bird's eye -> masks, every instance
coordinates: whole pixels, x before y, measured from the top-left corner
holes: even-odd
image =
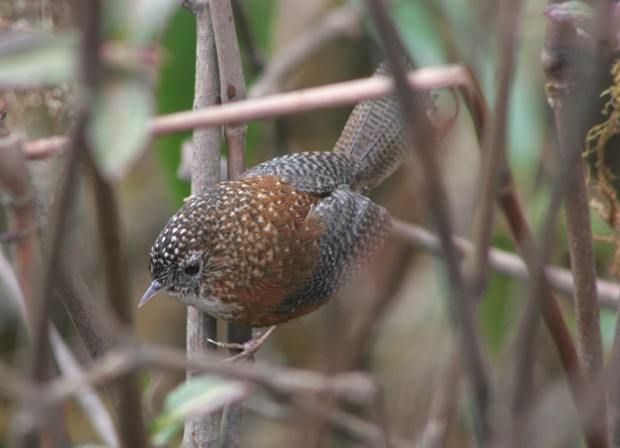
[[[184,273],[188,275],[196,275],[200,270],[200,263],[198,260],[194,260],[187,265],[184,270]]]

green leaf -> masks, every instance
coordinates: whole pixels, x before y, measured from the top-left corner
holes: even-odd
[[[72,80],[76,77],[77,65],[77,41],[71,33],[58,34],[38,33],[30,33],[15,31],[11,31],[4,34],[0,45],[0,87],[6,88],[17,87],[34,87],[44,85],[53,85]]]
[[[110,181],[116,181],[123,177],[140,155],[149,138],[148,129],[148,121],[152,113],[153,107],[152,93],[140,79],[131,77],[108,80],[98,96],[93,109],[93,115],[88,134],[93,150],[94,160],[102,174]]]
[[[249,392],[249,387],[246,383],[239,381],[227,380],[220,377],[208,376],[201,376],[190,379],[171,392],[165,400],[161,414],[153,423],[151,428],[152,442],[155,446],[169,443],[172,438],[181,431],[186,418],[217,411],[229,404],[245,397]]]
[[[162,37],[162,45],[167,56],[163,58],[156,95],[158,113],[162,114],[191,109],[193,104],[195,59],[184,56],[196,53],[195,40],[195,33],[188,33],[186,30],[195,28],[195,16],[184,8],[180,8],[172,18],[166,31]],[[191,131],[163,136],[155,141],[156,151],[162,171],[163,178],[167,183],[173,205],[178,209],[183,203],[183,198],[190,195],[189,184],[178,179],[176,175],[180,160],[180,148],[183,141],[192,136]]]
[[[416,65],[425,66],[446,63],[445,51],[439,31],[435,20],[428,7],[425,2],[406,2],[402,1],[396,3],[391,10],[391,16],[398,30],[404,41],[405,45],[412,55]]]

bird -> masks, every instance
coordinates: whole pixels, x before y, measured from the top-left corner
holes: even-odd
[[[171,217],[151,248],[149,266],[152,282],[139,303],[140,307],[162,292],[181,302],[228,322],[245,327],[256,328],[277,325],[316,310],[360,274],[361,270],[381,249],[391,230],[390,216],[386,209],[370,200],[366,194],[394,172],[406,159],[408,151],[404,133],[404,124],[398,98],[393,95],[359,103],[353,109],[333,150],[295,153],[281,156],[257,165],[235,179],[217,183],[190,197],[178,212]],[[390,76],[389,66],[384,62],[375,70],[374,77]]]

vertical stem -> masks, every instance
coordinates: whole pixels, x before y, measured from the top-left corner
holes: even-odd
[[[515,52],[521,8],[521,0],[502,0],[500,4],[500,10],[498,24],[498,81],[494,114],[491,126],[487,127],[488,133],[486,137],[488,150],[483,156],[483,178],[480,223],[476,247],[476,259],[475,270],[472,282],[472,294],[477,302],[485,288],[488,277],[488,256],[489,248],[492,242],[495,217],[496,200],[501,180],[501,164],[506,158],[506,139],[511,87],[513,77]]]
[[[236,33],[231,2],[227,0],[222,0],[211,4],[211,14],[216,45],[220,82],[220,92],[222,103],[246,99],[246,92],[240,53]],[[245,154],[247,123],[229,124],[224,127],[228,152],[228,178],[233,179],[240,175],[245,169]],[[221,442],[224,447],[239,447],[241,442],[241,429],[244,415],[242,406],[238,404],[232,404],[225,408],[221,424]],[[244,343],[252,338],[252,330],[232,324],[227,324],[227,331],[228,341],[234,343]]]
[[[606,369],[606,375],[609,382],[608,405],[609,430],[610,440],[610,446],[614,448],[620,447],[620,382],[617,373],[620,368],[620,321],[616,323],[613,343],[612,354]],[[620,316],[620,302],[618,303],[617,316]]]
[[[491,392],[482,350],[474,324],[473,315],[460,266],[458,253],[453,242],[448,200],[440,177],[438,164],[433,151],[433,127],[430,123],[423,106],[414,92],[410,89],[405,76],[405,71],[401,59],[406,53],[383,4],[380,0],[369,0],[368,2],[384,46],[392,70],[397,91],[401,99],[405,122],[409,123],[411,128],[407,136],[425,173],[424,183],[426,203],[434,220],[445,257],[446,270],[450,289],[450,316],[458,333],[458,338],[464,365],[468,373],[474,399],[477,437],[483,447],[491,438],[491,428],[489,418],[489,407],[491,399]]]
[[[6,135],[2,135],[2,123],[0,123],[0,170],[0,184],[11,196],[11,202],[10,207],[13,212],[13,223],[11,227],[16,236],[16,242],[14,252],[18,279],[24,302],[29,332],[35,320],[32,311],[36,281],[36,267],[40,253],[37,223],[35,209],[35,192],[31,185],[26,165],[25,157],[20,143],[16,138],[12,138],[7,130]]]
[[[569,180],[565,186],[564,202],[567,224],[571,267],[575,287],[574,300],[576,315],[579,354],[589,381],[592,384],[601,371],[603,363],[603,352],[599,305],[597,298],[596,274],[590,218],[589,200],[585,181],[584,162],[581,157],[576,157],[569,176]],[[604,412],[600,417],[604,419]]]
[[[187,4],[196,16],[196,31],[197,35],[196,54],[194,111],[218,103],[219,89],[219,81],[214,37],[209,3],[197,1]],[[192,194],[198,194],[209,186],[219,181],[221,133],[221,128],[194,129],[193,137],[192,184]],[[191,306],[187,310],[187,332],[186,336],[187,356],[191,358],[215,347],[208,343],[208,339],[217,340],[217,320]],[[220,447],[219,423],[221,415],[216,414],[191,418],[186,421],[183,442],[184,447]],[[189,368],[186,375],[189,380],[194,374]]]
[[[262,71],[264,65],[263,56],[257,46],[245,6],[241,0],[232,0],[232,5],[233,11],[238,27],[240,38],[243,43],[247,57],[253,73],[255,74]]]
[[[212,5],[211,9],[217,52],[222,103],[242,100],[246,98],[245,84],[233,19],[231,5],[228,0],[223,0]],[[228,178],[232,180],[245,171],[245,145],[247,125],[243,124],[231,124],[224,127],[228,151]],[[243,343],[252,337],[251,329],[244,328],[229,324],[228,329],[229,341]]]
[[[211,5],[211,12],[216,43],[220,82],[220,94],[223,103],[246,99],[246,92],[239,48],[236,36],[230,0],[221,0]],[[228,151],[228,172],[229,178],[235,178],[245,170],[245,143],[247,128],[245,123],[229,124],[224,127]]]
[[[567,377],[569,388],[580,418],[581,427],[588,447],[606,447],[605,434],[600,422],[592,423],[583,405],[587,384],[577,351],[560,306],[552,291],[544,269],[551,249],[555,225],[555,219],[560,203],[560,185],[557,185],[551,201],[539,245],[535,244],[532,234],[527,224],[523,210],[512,186],[512,175],[507,165],[502,165],[505,176],[505,185],[499,199],[502,210],[508,221],[513,235],[518,245],[531,276],[531,288],[526,307],[539,307],[543,319],[556,347],[564,372]],[[515,370],[515,383],[512,395],[521,393],[525,386],[524,377],[529,374],[519,369],[530,368],[522,361],[526,354],[520,353]],[[526,340],[530,336],[526,333],[535,331],[535,316],[531,315],[524,324],[519,346],[523,350],[530,350]],[[517,410],[519,403],[513,399],[513,410]]]
[[[610,14],[613,3],[606,0],[588,0],[595,12],[592,19],[597,25],[593,40],[596,44],[587,52],[574,24],[548,20],[543,52],[543,64],[548,80],[548,94],[554,113],[559,150],[562,158],[561,182],[553,196],[563,196],[568,229],[571,264],[575,286],[574,300],[577,328],[577,338],[579,357],[583,365],[589,392],[602,371],[603,361],[603,352],[592,236],[589,214],[589,204],[584,171],[584,163],[581,156],[585,143],[591,117],[595,114],[597,88],[600,84],[604,58],[602,52],[606,45]],[[605,432],[607,428],[606,402],[591,417],[597,432]]]
[[[130,344],[132,336],[130,330],[133,321],[131,304],[132,304],[127,267],[123,260],[119,210],[114,190],[110,184],[105,180],[90,160],[95,200],[106,282],[106,290],[109,304],[117,318],[124,326],[122,335]],[[131,373],[118,378],[113,385],[113,396],[118,416],[119,431],[122,447],[131,448],[147,447],[147,443],[142,408],[140,383],[137,373]],[[126,341],[120,339],[121,344]]]
[[[71,206],[74,201],[79,163],[87,150],[84,142],[89,110],[85,107],[77,113],[74,136],[66,165],[66,171],[53,215],[51,229],[51,241],[44,259],[44,274],[33,305],[34,324],[32,329],[33,339],[33,346],[30,361],[30,377],[37,382],[43,382],[50,378],[52,371],[51,354],[49,338],[49,318],[53,299],[52,295],[59,276],[63,249],[66,236],[65,227]],[[77,22],[82,24],[82,38],[80,52],[80,72],[82,85],[91,96],[98,84],[100,63],[99,58],[100,30],[99,21],[101,9],[100,0],[90,0],[86,5],[78,4],[76,8],[81,14],[77,18]],[[37,446],[40,442],[40,430],[36,429],[23,434],[19,442],[22,447]],[[59,428],[51,428],[50,423],[53,418],[58,418],[59,413],[52,413],[43,421],[47,434],[55,434]],[[84,103],[88,106],[88,94]]]

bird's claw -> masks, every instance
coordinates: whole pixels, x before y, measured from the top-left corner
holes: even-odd
[[[248,359],[256,353],[275,329],[275,325],[268,329],[265,333],[259,335],[251,339],[244,343],[236,343],[216,341],[208,338],[208,342],[217,346],[217,347],[235,350],[240,350],[242,351],[225,359],[226,362],[230,362]]]

